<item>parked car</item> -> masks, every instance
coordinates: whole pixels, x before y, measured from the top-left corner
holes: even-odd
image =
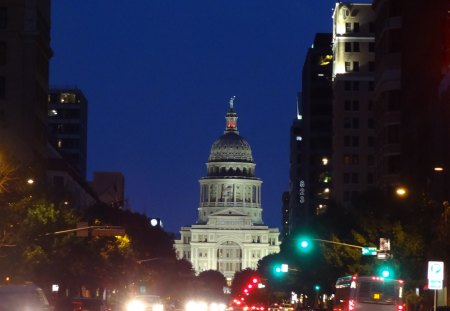
[[[21,311],[25,310],[46,311],[51,311],[54,309],[50,305],[47,298],[42,289],[35,285],[30,283],[19,285],[0,285],[0,311]]]
[[[73,311],[112,311],[112,309],[104,300],[96,298],[89,298],[80,297],[72,299]]]

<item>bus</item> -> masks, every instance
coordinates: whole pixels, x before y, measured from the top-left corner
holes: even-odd
[[[403,294],[404,282],[401,280],[388,279],[376,276],[363,276],[353,275],[351,276],[341,277],[337,280],[333,307],[333,311],[405,311],[405,307],[403,299]]]

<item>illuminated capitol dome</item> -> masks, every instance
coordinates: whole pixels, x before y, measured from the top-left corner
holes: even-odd
[[[263,257],[279,251],[279,232],[277,228],[270,228],[263,224],[261,201],[261,179],[255,177],[255,166],[250,145],[239,133],[237,126],[237,116],[233,104],[233,96],[226,116],[226,126],[224,134],[214,142],[206,165],[207,169],[206,176],[200,179],[200,202],[197,223],[189,227],[181,227],[181,239],[174,242],[178,258],[184,258],[190,261],[197,273],[207,270],[217,270],[230,280],[235,272],[247,268],[256,269],[258,261]]]

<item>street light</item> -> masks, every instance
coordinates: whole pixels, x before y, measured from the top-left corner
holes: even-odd
[[[407,189],[404,187],[397,187],[395,191],[396,195],[400,197],[405,197],[407,194]]]

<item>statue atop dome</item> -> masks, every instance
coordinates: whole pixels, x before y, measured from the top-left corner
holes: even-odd
[[[235,98],[235,96],[232,96],[230,99],[229,103],[230,105],[230,109],[233,109],[234,102]]]

